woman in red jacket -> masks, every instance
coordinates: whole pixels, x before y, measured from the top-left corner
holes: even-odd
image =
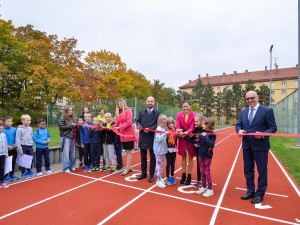
[[[189,185],[191,182],[191,175],[193,167],[193,157],[196,156],[195,147],[194,149],[194,144],[187,142],[184,138],[188,133],[192,133],[195,127],[194,118],[197,114],[192,111],[190,103],[188,101],[184,101],[183,105],[182,106],[183,112],[181,112],[177,114],[176,125],[176,131],[179,135],[178,142],[178,154],[183,157],[182,158],[182,178],[180,182],[180,184],[186,183],[184,184]],[[189,159],[188,173],[188,177],[186,179],[187,154]]]
[[[118,129],[120,133],[120,138],[124,149],[126,150],[127,160],[126,166],[124,170],[120,175],[123,176],[127,174],[132,171],[131,166],[132,153],[132,149],[134,149],[135,134],[135,130],[132,122],[133,118],[133,114],[131,109],[127,107],[126,103],[124,99],[118,99],[116,105],[116,122],[114,126],[114,127]]]

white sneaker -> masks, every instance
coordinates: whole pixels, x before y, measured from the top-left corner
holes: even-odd
[[[205,197],[210,197],[214,195],[214,191],[211,189],[212,190],[208,189],[206,191],[202,196]]]
[[[200,195],[206,192],[207,188],[201,187],[200,187],[198,191],[194,192],[199,195]]]
[[[48,174],[52,174],[53,172],[51,170],[47,170],[46,173]]]
[[[156,183],[156,187],[157,186],[161,188],[165,188],[167,186],[163,183],[165,182],[157,181]]]
[[[76,169],[74,168],[72,168],[71,171],[76,171]]]
[[[37,176],[40,176],[44,174],[41,172],[36,173]]]
[[[70,170],[68,169],[63,172],[70,173]]]

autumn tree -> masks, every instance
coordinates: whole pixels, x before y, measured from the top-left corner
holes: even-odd
[[[148,80],[146,78],[142,73],[129,69],[127,72],[130,77],[131,77],[132,81],[132,86],[133,86],[129,95],[126,96],[126,98],[131,98],[135,97],[139,99],[145,99],[151,95],[151,82]]]

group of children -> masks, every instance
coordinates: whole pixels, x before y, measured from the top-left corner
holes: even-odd
[[[42,157],[44,154],[45,164],[45,173],[51,174],[50,166],[49,153],[48,143],[50,143],[50,136],[49,132],[46,128],[46,120],[41,118],[37,120],[38,129],[33,134],[33,130],[30,126],[31,122],[31,117],[26,114],[21,116],[21,121],[23,125],[21,125],[16,128],[12,127],[13,122],[13,118],[9,116],[4,116],[0,122],[0,188],[6,188],[10,186],[6,183],[9,182],[20,179],[14,173],[15,165],[17,157],[22,157],[24,154],[33,156],[36,151],[36,173],[32,172],[30,168],[20,167],[21,173],[21,178],[30,178],[30,177],[43,174],[42,169]],[[6,158],[12,155],[12,170],[8,174],[4,174]],[[34,143],[36,143],[36,148],[34,148]]]
[[[194,120],[195,122],[195,128],[192,134],[183,137],[189,142],[194,144],[197,154],[197,160],[199,163],[199,168],[197,168],[199,190],[195,193],[206,197],[210,197],[214,195],[212,187],[212,181],[210,171],[211,163],[213,155],[213,149],[215,145],[216,136],[214,132],[215,123],[212,118],[206,118],[201,115],[196,115]],[[153,149],[156,157],[156,170],[157,180],[156,185],[161,188],[165,188],[166,186],[164,179],[162,179],[162,172],[164,159],[165,155],[167,160],[166,173],[166,184],[171,185],[176,184],[174,177],[174,172],[177,148],[176,150],[177,137],[178,133],[176,133],[175,120],[171,117],[167,118],[166,116],[160,114],[158,121],[157,132],[155,133]]]

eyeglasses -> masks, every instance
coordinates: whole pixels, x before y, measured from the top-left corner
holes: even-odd
[[[256,96],[254,97],[250,97],[246,98],[246,101],[253,100],[257,97]]]

